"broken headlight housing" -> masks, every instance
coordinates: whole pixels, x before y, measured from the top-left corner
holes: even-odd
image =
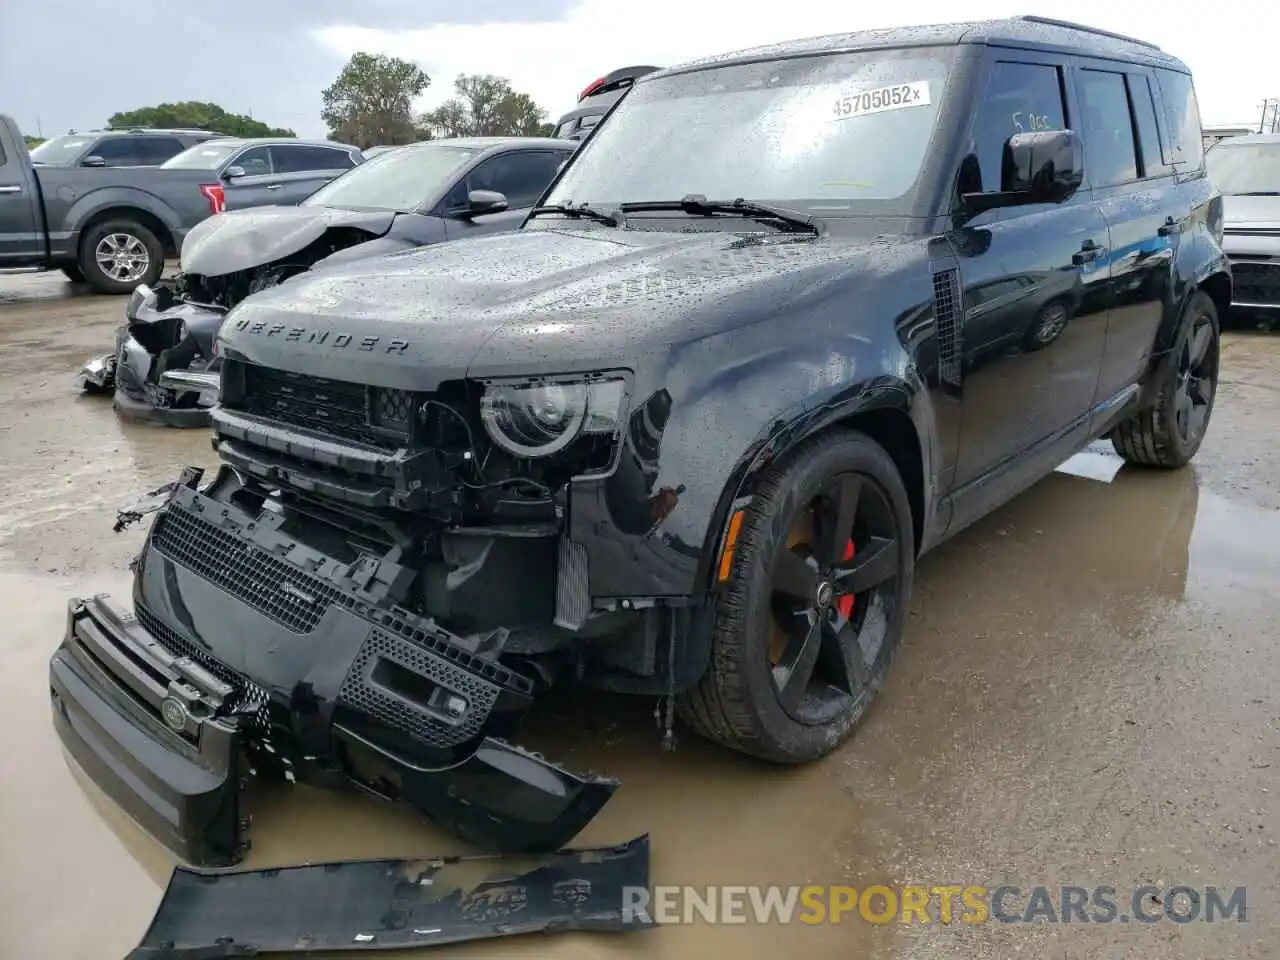
[[[481,399],[481,419],[490,438],[499,448],[519,458],[538,458],[551,456],[564,450],[577,439],[585,435],[616,435],[620,428],[627,391],[627,380],[621,375],[601,374],[578,377],[524,379],[517,381],[486,381]]]

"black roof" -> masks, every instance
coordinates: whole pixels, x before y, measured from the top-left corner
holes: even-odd
[[[1163,52],[1154,44],[1080,24],[1029,15],[1004,19],[869,30],[781,42],[699,59],[640,77],[636,82],[643,83],[668,75],[740,63],[873,49],[966,44],[1008,45],[1083,54],[1095,57],[1143,63],[1189,73],[1182,61]]]

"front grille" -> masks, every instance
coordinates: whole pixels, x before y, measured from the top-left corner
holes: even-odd
[[[353,607],[355,602],[333,586],[303,572],[257,547],[189,513],[171,508],[157,519],[152,532],[152,543],[159,552],[296,633],[309,633],[318,625],[328,607],[335,604]]]
[[[407,443],[413,406],[412,394],[402,390],[373,387],[346,381],[317,377],[243,363],[243,387],[238,396],[225,400],[227,407],[263,418],[371,446],[395,449]]]
[[[156,639],[159,644],[174,655],[187,657],[202,666],[220,680],[233,688],[234,695],[227,705],[229,712],[251,716],[255,725],[265,732],[270,725],[267,707],[269,696],[265,689],[220,662],[196,644],[188,640],[158,619],[148,608],[138,602],[135,606],[135,613],[141,626]]]
[[[1273,263],[1237,262],[1232,261],[1233,302],[1280,306],[1280,261]]]

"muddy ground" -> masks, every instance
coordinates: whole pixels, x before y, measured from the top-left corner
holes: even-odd
[[[580,841],[612,843],[651,833],[653,882],[664,884],[996,885],[1115,887],[1120,901],[1142,884],[1247,887],[1247,922],[874,925],[852,916],[839,925],[680,925],[625,937],[579,935],[482,944],[455,952],[464,957],[736,956],[883,957],[1280,957],[1280,580],[1280,333],[1227,336],[1218,404],[1208,441],[1191,469],[1168,474],[1121,470],[1103,446],[1081,457],[922,562],[906,640],[883,695],[856,739],[825,762],[800,770],[768,769],[705,745],[685,731],[674,754],[662,754],[648,703],[595,700],[536,722],[542,750],[576,768],[592,767],[620,776],[624,786]],[[113,535],[114,508],[131,495],[169,480],[182,464],[212,462],[206,433],[123,426],[103,399],[80,395],[72,375],[88,354],[109,346],[124,300],[78,294],[58,277],[0,278],[0,769],[0,956],[116,959],[138,942],[172,866],[165,853],[68,769],[50,725],[45,666],[62,633],[67,598],[99,591],[128,594],[127,562],[142,541],[144,525]],[[405,812],[369,799],[294,789],[253,794],[252,866],[357,856],[439,854],[463,849]]]

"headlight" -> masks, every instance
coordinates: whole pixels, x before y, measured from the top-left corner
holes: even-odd
[[[530,458],[550,456],[564,449],[583,434],[614,434],[619,428],[626,391],[626,381],[620,377],[594,377],[553,379],[518,382],[488,382],[481,400],[481,416],[487,433],[497,446],[516,456]]]

